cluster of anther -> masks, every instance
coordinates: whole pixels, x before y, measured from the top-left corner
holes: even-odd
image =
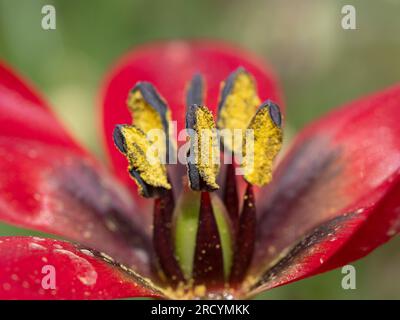
[[[136,182],[142,196],[154,199],[153,243],[158,262],[159,277],[176,290],[184,288],[200,291],[234,287],[242,281],[251,262],[255,238],[256,214],[253,185],[262,186],[270,182],[273,161],[280,149],[282,143],[281,114],[278,106],[270,101],[261,102],[258,96],[255,80],[246,70],[240,68],[235,71],[222,83],[216,125],[213,115],[203,102],[205,98],[204,81],[201,75],[195,75],[189,84],[187,92],[186,129],[197,134],[190,135],[190,147],[187,153],[187,174],[181,194],[175,199],[174,191],[167,166],[161,161],[149,161],[145,155],[156,143],[161,153],[166,153],[171,148],[169,134],[170,112],[166,102],[149,82],[140,82],[130,92],[127,103],[134,120],[133,125],[117,125],[114,132],[114,140],[117,147],[126,157],[129,163],[129,173]],[[244,180],[247,185],[241,207],[235,164],[226,164],[223,171],[219,162],[215,163],[215,156],[220,155],[222,150],[235,158],[239,156],[244,160],[238,165],[242,171]],[[150,129],[162,129],[165,133],[165,140],[153,139],[146,134]],[[197,141],[201,139],[209,140],[205,150],[204,144]],[[239,143],[232,137],[240,131]],[[220,138],[218,130],[224,130],[225,134]],[[220,189],[217,181],[222,181]],[[243,132],[251,132],[250,136]],[[251,142],[253,148],[248,148]]]

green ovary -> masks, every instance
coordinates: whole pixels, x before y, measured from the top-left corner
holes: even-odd
[[[178,201],[174,214],[175,255],[187,280],[190,280],[192,276],[193,264],[196,242],[200,205],[200,193],[192,191],[185,190]],[[229,218],[225,208],[220,199],[215,195],[211,195],[211,200],[219,234],[222,250],[225,280],[229,277],[229,273],[231,268],[233,256],[233,238]]]

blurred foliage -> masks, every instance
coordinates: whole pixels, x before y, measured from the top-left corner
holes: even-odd
[[[291,128],[296,131],[331,108],[369,92],[381,89],[398,81],[400,77],[400,21],[399,17],[400,1],[396,0],[367,1],[357,0],[348,1],[316,0],[291,1],[287,0],[256,1],[232,0],[136,0],[126,1],[88,0],[84,1],[72,0],[0,0],[0,58],[17,68],[21,73],[30,78],[50,101],[58,114],[79,139],[98,155],[103,157],[97,125],[98,91],[105,73],[115,59],[134,46],[144,42],[172,38],[216,38],[234,42],[259,54],[267,59],[281,79],[288,109],[287,120]],[[341,290],[340,283],[342,275],[338,270],[274,290],[261,296],[268,299],[281,298],[399,298],[400,284],[396,271],[400,265],[399,238],[357,263],[357,290]],[[41,28],[41,7],[46,4],[53,4],[57,11],[57,30],[44,32]],[[357,11],[357,30],[342,30],[341,25],[341,7],[346,4],[353,4]],[[32,234],[32,232],[0,224],[0,234]]]

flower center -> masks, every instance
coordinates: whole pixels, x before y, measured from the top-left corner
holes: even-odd
[[[138,185],[140,194],[147,198],[154,198],[153,244],[157,259],[157,269],[161,279],[177,292],[194,292],[220,290],[227,287],[236,288],[244,278],[252,258],[255,238],[256,212],[253,185],[262,187],[272,180],[272,164],[282,145],[282,117],[278,106],[269,100],[262,103],[258,96],[255,80],[245,69],[239,67],[222,83],[216,125],[212,113],[204,104],[204,80],[200,74],[194,76],[188,86],[186,97],[187,104],[186,117],[186,143],[178,148],[179,143],[171,140],[171,118],[167,103],[150,83],[140,82],[130,92],[127,103],[134,120],[133,125],[117,125],[114,131],[115,146],[127,157],[130,175]],[[177,151],[179,164],[169,165],[166,160]],[[182,163],[187,167],[187,177],[175,177],[181,171]],[[247,184],[245,194],[240,197],[239,185]],[[181,188],[174,187],[170,181],[183,181]],[[181,190],[180,195],[174,193],[176,189]],[[240,179],[239,174],[245,179]]]

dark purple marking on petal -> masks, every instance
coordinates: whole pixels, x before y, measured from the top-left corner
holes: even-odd
[[[234,257],[230,277],[230,282],[233,286],[239,284],[244,278],[253,256],[256,230],[256,210],[253,190],[252,185],[248,184],[244,198],[243,208],[240,217],[237,235],[236,239]]]
[[[276,171],[272,183],[264,189],[264,196],[257,202],[258,214],[257,233],[255,254],[252,269],[258,270],[276,258],[280,251],[292,245],[309,230],[330,218],[328,213],[344,200],[340,186],[340,173],[343,169],[343,164],[340,160],[341,149],[337,148],[329,148],[329,136],[319,136],[308,140],[291,151]],[[327,193],[331,196],[326,197]]]
[[[174,207],[174,199],[172,191],[168,191],[161,197],[155,199],[154,206],[153,238],[154,249],[158,259],[158,262],[169,282],[175,285],[184,281],[184,277],[176,258],[174,254],[174,249],[171,229],[172,225],[172,219]]]
[[[149,253],[151,248],[151,242],[149,236],[145,233],[146,228],[143,226],[143,222],[138,215],[134,217],[128,213],[124,202],[116,192],[110,188],[95,171],[83,163],[79,163],[71,168],[65,169],[60,173],[62,176],[62,183],[59,187],[63,188],[70,196],[83,205],[96,215],[96,218],[103,220],[107,228],[114,233],[123,238],[132,245],[132,248],[142,249]]]
[[[80,242],[96,249],[103,250],[117,258],[121,262],[135,267],[136,270],[146,274],[149,270],[152,258],[152,246],[150,233],[151,221],[147,220],[145,213],[147,207],[139,208],[132,204],[128,193],[104,172],[100,169],[95,169],[90,163],[76,161],[69,165],[58,168],[57,175],[49,178],[49,185],[56,199],[60,199],[60,203],[52,210],[77,210],[83,215],[88,215],[86,218],[82,217],[82,221],[75,220],[76,224],[83,222],[87,224],[86,234],[82,235]],[[78,231],[83,226],[76,225]],[[100,239],[104,239],[104,244]]]
[[[207,285],[207,288],[220,286],[224,281],[224,276],[223,259],[221,243],[217,225],[212,207],[209,193],[203,191],[201,195],[201,200],[199,218],[194,259],[193,268],[193,277],[195,284],[203,284]]]

